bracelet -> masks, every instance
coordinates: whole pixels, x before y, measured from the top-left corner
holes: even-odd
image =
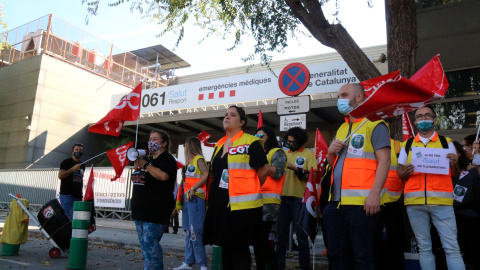
[[[153,165],[150,163],[145,163],[144,167],[143,167],[145,171],[146,169],[149,165]]]

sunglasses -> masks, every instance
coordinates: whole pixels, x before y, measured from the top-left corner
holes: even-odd
[[[264,138],[262,137],[267,136],[265,134],[261,133],[260,134],[256,134],[253,136],[260,138]]]

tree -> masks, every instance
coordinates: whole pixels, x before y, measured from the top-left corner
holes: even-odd
[[[4,49],[3,48],[7,46],[6,33],[4,30],[7,30],[7,23],[4,22],[3,17],[4,12],[3,10],[3,6],[0,2],[0,51]]]
[[[340,0],[221,0],[214,1],[208,0],[157,0],[153,1],[143,0],[126,0],[131,3],[130,8],[132,12],[136,10],[143,12],[145,4],[147,8],[144,15],[166,28],[159,35],[170,31],[177,32],[178,38],[177,45],[184,35],[183,26],[191,17],[203,28],[208,30],[206,37],[219,33],[225,35],[232,32],[235,36],[235,40],[231,50],[241,43],[241,38],[246,35],[253,35],[256,41],[253,55],[246,59],[251,59],[256,55],[260,55],[261,61],[267,65],[272,60],[268,53],[275,51],[281,52],[287,45],[288,38],[293,38],[302,33],[299,27],[301,24],[321,43],[336,50],[342,57],[355,75],[362,81],[382,75],[359,47],[339,21],[329,22],[324,14],[322,7],[327,1],[334,1],[338,7]],[[401,70],[404,76],[409,77],[416,71],[415,62],[417,42],[416,33],[416,17],[415,0],[385,0],[387,17],[387,28],[389,71]],[[87,22],[89,15],[97,15],[100,0],[82,0],[88,7]],[[117,6],[123,4],[125,0],[118,0],[108,6]],[[372,0],[366,0],[370,6]]]

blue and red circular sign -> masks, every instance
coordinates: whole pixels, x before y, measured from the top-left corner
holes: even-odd
[[[300,63],[291,63],[284,68],[281,72],[278,81],[279,86],[281,91],[285,94],[289,96],[296,96],[300,94],[307,88],[310,81],[310,74],[308,68],[304,65]]]

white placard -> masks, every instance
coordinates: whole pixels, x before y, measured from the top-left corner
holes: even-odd
[[[427,173],[449,175],[449,160],[446,155],[450,153],[450,149],[436,148],[412,147],[412,158],[411,162],[415,167],[414,171],[416,172]]]

